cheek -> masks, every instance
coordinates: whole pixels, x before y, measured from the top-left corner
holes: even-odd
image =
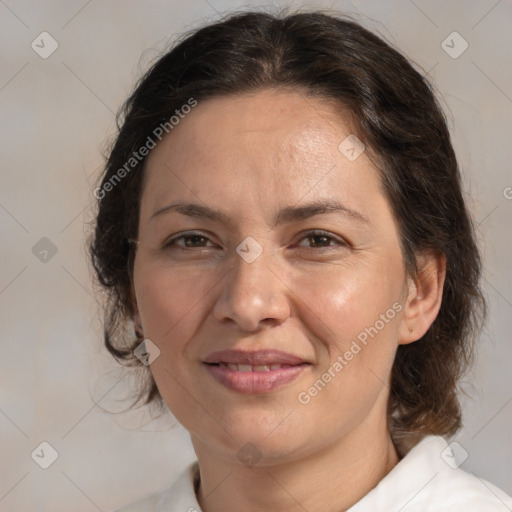
[[[145,335],[157,345],[160,351],[159,357],[151,364],[151,372],[164,401],[178,421],[191,431],[200,424],[205,413],[200,403],[192,399],[194,386],[190,380],[191,368],[186,356],[187,344],[203,321],[209,295],[215,290],[215,285],[221,277],[209,272],[194,272],[189,269],[172,269],[145,263],[142,259],[134,276],[136,295]]]
[[[320,282],[305,277],[300,289],[302,302],[311,307],[303,307],[299,315],[317,341],[318,368],[300,390],[301,395],[297,397],[303,412],[309,418],[323,417],[327,426],[334,422],[348,431],[365,418],[386,387],[386,382],[393,363],[396,348],[397,328],[399,315],[396,310],[398,297],[397,288],[387,278],[374,274],[360,273],[350,272],[332,273],[330,279]]]
[[[297,303],[300,310],[298,314],[301,320],[326,349],[331,358],[346,351],[352,342],[359,337],[364,340],[364,333],[377,323],[378,335],[380,339],[387,338],[392,343],[397,314],[393,306],[399,298],[399,288],[398,269],[387,269],[380,271],[381,265],[367,263],[347,266],[334,265],[321,275],[314,275],[310,273],[303,273],[292,278],[290,285],[300,299]],[[370,330],[375,337],[375,330]]]
[[[209,296],[222,276],[217,277],[217,273],[207,272],[195,272],[188,269],[172,269],[154,266],[145,266],[142,261],[139,268],[141,272],[135,273],[135,288],[139,310],[146,335],[165,350],[172,340],[174,348],[182,340],[188,339],[185,333],[193,329],[198,322]]]

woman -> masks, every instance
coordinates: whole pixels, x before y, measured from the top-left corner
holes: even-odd
[[[512,499],[490,483],[461,470],[443,436],[452,436],[462,425],[455,385],[472,357],[472,344],[486,308],[479,288],[480,260],[471,222],[462,196],[459,172],[443,114],[426,80],[394,49],[354,22],[316,12],[277,17],[262,13],[239,14],[188,35],[150,69],[124,107],[124,119],[96,194],[100,204],[90,253],[99,281],[109,292],[105,329],[105,345],[117,359],[142,366],[149,378],[139,397],[147,402],[162,401],[189,432],[198,461],[187,468],[170,488],[143,498],[120,511],[215,511],[246,510],[368,511],[511,510]],[[133,336],[127,336],[126,325],[133,325]]]

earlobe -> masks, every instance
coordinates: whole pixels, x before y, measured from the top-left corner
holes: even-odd
[[[135,327],[136,334],[143,337],[143,326],[141,320],[140,314],[137,310],[133,318],[133,320]]]
[[[429,250],[418,257],[418,273],[414,279],[409,278],[409,293],[404,308],[404,313],[400,327],[398,344],[407,344],[419,340],[428,330],[437,316],[441,306],[446,270],[446,255]]]
[[[138,338],[144,338],[143,326],[141,320],[140,315],[137,310],[137,312],[134,316],[133,320],[135,329],[135,332]]]

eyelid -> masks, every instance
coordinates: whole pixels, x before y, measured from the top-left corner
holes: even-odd
[[[351,244],[344,238],[324,230],[318,229],[309,229],[298,234],[298,241],[300,242],[310,237],[317,236],[324,236],[334,241],[340,246],[351,247]],[[183,231],[185,232],[180,232],[173,235],[163,243],[163,248],[167,248],[172,247],[177,240],[188,237],[198,236],[206,238],[209,242],[214,243],[211,239],[209,235],[199,231]],[[206,247],[189,248],[185,247],[180,247],[186,250],[199,250],[206,249]],[[334,246],[318,247],[317,249],[328,249]],[[309,247],[309,249],[316,249],[313,247]]]
[[[173,242],[182,238],[189,237],[198,236],[206,238],[209,242],[215,243],[211,239],[210,235],[197,231],[183,231],[185,232],[180,232],[173,235],[164,241],[163,246],[165,248],[171,246]],[[197,249],[203,249],[202,247]],[[190,249],[189,247],[185,249]]]
[[[339,236],[324,230],[318,229],[311,229],[299,234],[300,237],[299,242],[309,237],[318,236],[324,236],[336,242],[340,245],[349,247],[350,245],[348,241],[342,237]],[[323,247],[328,248],[333,246]]]

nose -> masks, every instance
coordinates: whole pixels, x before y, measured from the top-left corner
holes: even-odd
[[[290,314],[289,289],[284,279],[276,265],[272,265],[272,256],[263,252],[255,261],[248,263],[235,252],[233,265],[221,283],[222,289],[214,307],[214,317],[220,322],[226,324],[230,323],[244,331],[254,332],[266,324],[273,325],[278,325],[286,320]]]

